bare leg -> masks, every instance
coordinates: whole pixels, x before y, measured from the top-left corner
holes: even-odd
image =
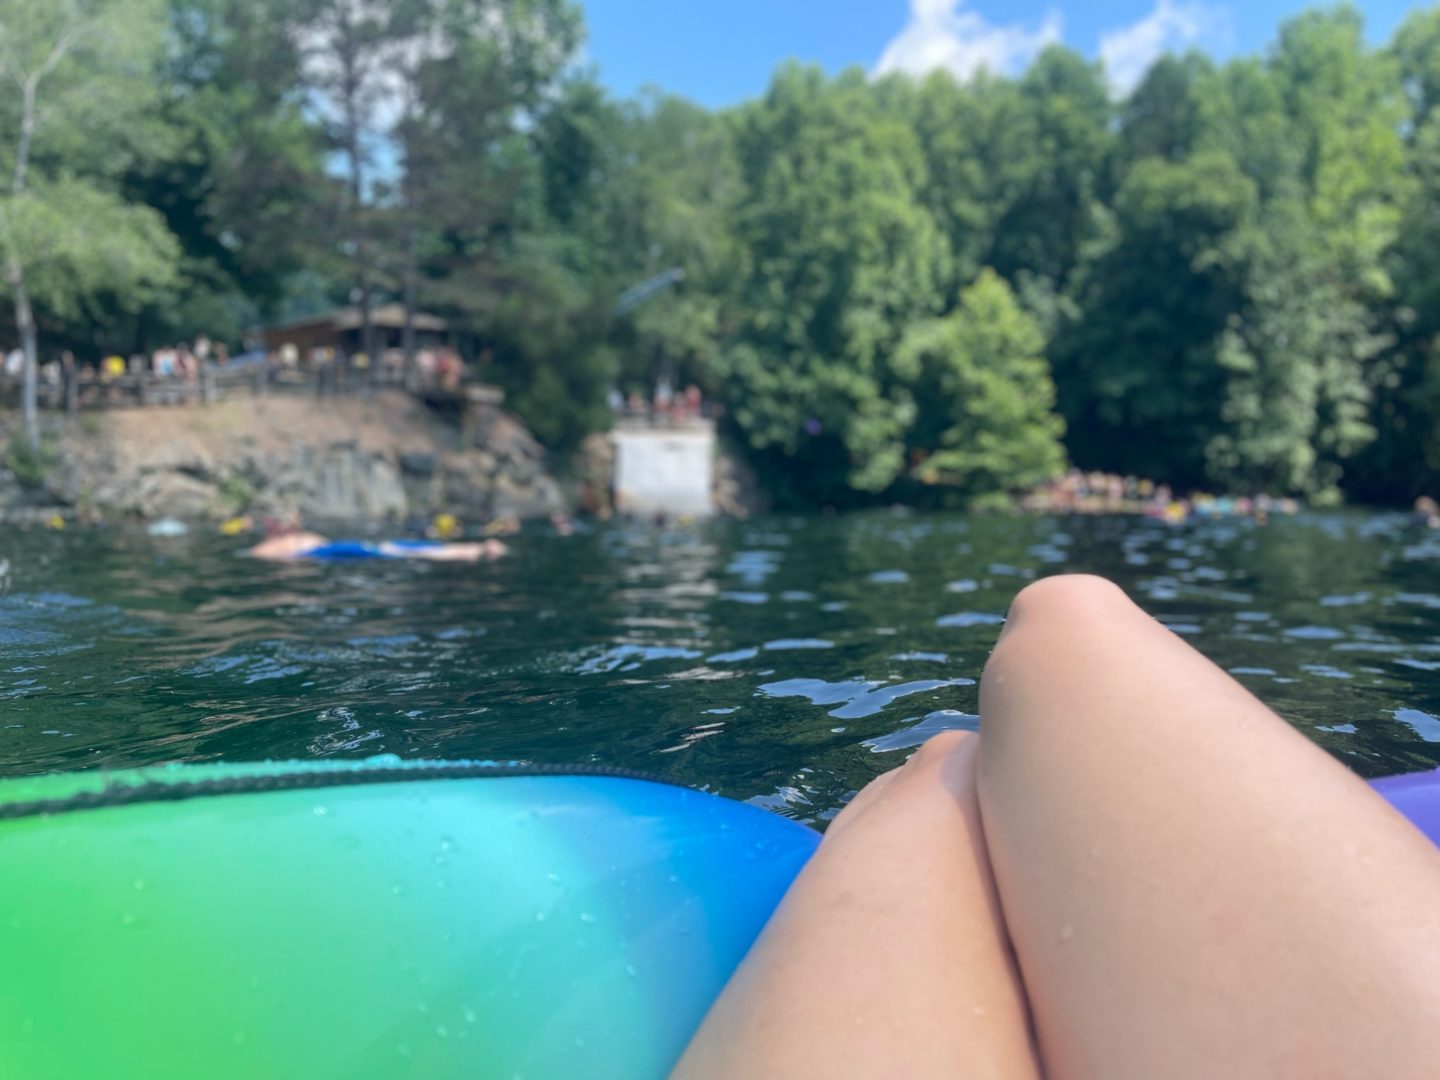
[[[1023,1002],[990,879],[975,793],[976,738],[949,734],[930,741],[908,764],[872,782],[841,814],[707,1019],[674,1074],[682,1078],[854,1077],[963,1078],[967,1080],[1037,1080]]]
[[[1366,786],[1107,583],[1095,578],[1053,578],[1023,591],[983,677],[979,791],[985,833],[1009,933],[1014,941],[1046,1074],[1052,1080],[1285,1080],[1440,1077],[1440,854]]]

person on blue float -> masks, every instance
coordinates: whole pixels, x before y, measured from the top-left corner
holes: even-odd
[[[1311,1080],[1318,1077],[1433,1080],[1440,1069],[1440,851],[1369,786],[1101,578],[1047,578],[1021,591],[982,677],[979,733],[951,732],[928,741],[905,765],[874,780],[845,807],[698,1031],[673,1075],[683,1080],[717,1077],[956,1077],[1013,1080]]]
[[[508,547],[497,539],[492,538],[477,542],[421,542],[383,541],[373,544],[355,545],[356,550],[364,548],[367,554],[382,558],[403,558],[442,561],[475,562],[499,558],[507,553]],[[245,553],[258,558],[273,560],[293,560],[321,556],[336,543],[331,538],[295,527],[286,527],[274,530]]]

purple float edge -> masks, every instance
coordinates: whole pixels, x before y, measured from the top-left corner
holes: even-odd
[[[1440,846],[1440,769],[1426,772],[1388,777],[1372,781],[1372,787],[1414,824],[1433,842]]]

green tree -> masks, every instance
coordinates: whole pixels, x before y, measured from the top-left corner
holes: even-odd
[[[1349,6],[1306,13],[1284,24],[1269,64],[1279,84],[1299,162],[1298,193],[1277,192],[1257,230],[1265,236],[1253,244],[1252,277],[1257,311],[1244,325],[1256,357],[1273,385],[1288,386],[1284,406],[1269,407],[1260,441],[1273,447],[1270,453],[1249,455],[1256,465],[1282,459],[1274,450],[1277,430],[1290,429],[1296,444],[1305,430],[1314,467],[1281,469],[1276,481],[1307,492],[1334,488],[1349,461],[1376,436],[1370,413],[1373,391],[1389,336],[1386,324],[1395,291],[1387,263],[1409,188],[1401,130],[1405,104],[1390,57],[1365,45],[1361,14]],[[1297,447],[1283,455],[1296,463],[1307,455]]]
[[[1204,121],[1199,98],[1199,87],[1213,77],[1214,63],[1202,54],[1192,52],[1182,57],[1164,54],[1152,65],[1122,107],[1120,119],[1120,154],[1126,162],[1134,163],[1147,157],[1157,157],[1174,162],[1182,160],[1192,153],[1203,131]]]
[[[154,151],[158,134],[148,117],[165,25],[160,0],[3,0],[0,4],[0,79],[10,90],[0,106],[4,134],[0,158],[10,181],[0,200],[0,247],[25,360],[23,406],[26,435],[33,449],[39,443],[36,410],[37,336],[35,306],[64,313],[103,288],[132,300],[170,281],[177,249],[155,210],[126,202],[117,191],[117,176],[132,155]]]
[[[888,361],[906,325],[941,313],[948,255],[943,238],[916,196],[924,176],[924,161],[911,128],[882,114],[862,73],[851,71],[830,82],[817,70],[789,65],[778,73],[766,95],[737,116],[737,150],[745,192],[736,220],[744,250],[744,269],[734,298],[740,312],[736,334],[719,361],[733,417],[747,443],[784,476],[794,496],[809,499],[851,499],[886,491],[905,468],[904,434],[914,417],[914,400],[890,384]]]
[[[1347,291],[1372,293],[1376,300],[1387,299],[1392,287],[1382,262],[1385,253],[1394,240],[1406,187],[1405,148],[1399,131],[1405,116],[1403,95],[1389,56],[1365,46],[1362,16],[1354,7],[1308,12],[1283,24],[1270,65],[1280,84],[1292,136],[1298,144],[1301,158],[1300,177],[1315,238]]]
[[[628,287],[667,270],[680,269],[685,278],[646,301],[620,321],[611,333],[622,360],[620,379],[626,389],[646,390],[661,376],[679,387],[693,382],[717,390],[717,360],[726,332],[728,295],[741,266],[742,251],[731,223],[742,190],[732,131],[727,120],[678,97],[650,94],[625,113],[618,160],[608,177],[610,222],[606,241],[618,282]]]
[[[1370,400],[1388,339],[1385,312],[1394,292],[1386,265],[1405,192],[1397,79],[1364,44],[1360,19],[1351,8],[1306,14],[1286,24],[1268,61],[1237,60],[1216,71],[1198,59],[1160,61],[1126,104],[1120,136],[1122,180],[1112,205],[1114,230],[1074,293],[1079,313],[1057,341],[1056,374],[1074,456],[1082,464],[1145,472],[1184,485],[1318,492],[1334,489],[1346,464],[1375,436]]]
[[[1111,104],[1100,64],[1088,62],[1071,50],[1052,45],[1042,53],[1016,84],[1023,105],[1022,128],[1030,143],[1024,158],[1028,165],[1015,193],[996,226],[993,248],[987,262],[1009,280],[1018,283],[1026,276],[1037,277],[1057,292],[1065,290],[1097,231],[1100,206],[1107,197],[1114,141]]]
[[[1397,503],[1433,492],[1440,469],[1440,111],[1440,12],[1433,8],[1412,13],[1398,29],[1390,48],[1397,79],[1407,103],[1405,177],[1411,182],[1403,200],[1401,222],[1386,264],[1397,289],[1390,325],[1396,344],[1381,356],[1375,376],[1376,400],[1372,418],[1378,434],[1374,443],[1347,472],[1348,486],[1363,498]]]
[[[182,248],[174,283],[140,313],[138,326],[128,335],[132,349],[189,338],[200,332],[236,343],[255,323],[275,319],[290,298],[297,275],[325,267],[336,241],[335,209],[344,192],[338,180],[325,174],[323,134],[307,113],[297,37],[306,9],[292,0],[172,0],[156,110],[171,133],[165,152],[132,159],[123,184],[127,198],[159,210]],[[126,312],[106,305],[96,312],[95,344],[120,350]]]
[[[372,315],[376,286],[375,214],[372,207],[376,181],[377,153],[389,132],[388,114],[395,106],[396,37],[392,27],[393,8],[382,0],[316,0],[305,10],[308,17],[297,25],[295,42],[309,92],[324,118],[329,140],[344,162],[346,199],[342,206],[345,251],[348,255],[360,317],[361,350],[371,358],[377,354]]]
[[[1069,50],[1051,46],[1018,81],[984,74],[962,85],[946,73],[934,73],[918,81],[897,74],[881,81],[875,91],[886,113],[905,123],[917,136],[927,161],[918,195],[945,235],[953,258],[947,294],[951,299],[988,264],[1028,296],[1050,302],[1066,290],[1101,227],[1114,151],[1113,112],[1101,69]]]
[[[1044,337],[1035,320],[1024,311],[1003,279],[987,269],[960,296],[955,310],[942,318],[913,323],[899,342],[892,361],[895,377],[909,387],[916,403],[916,418],[906,438],[910,481],[948,495],[985,496],[1016,490],[1048,479],[1063,470],[1065,457],[1061,442],[1063,423],[1053,410],[1055,391],[1043,353]]]
[[[1283,203],[1268,210],[1262,223],[1241,232],[1235,245],[1242,258],[1246,287],[1244,301],[1220,338],[1216,360],[1226,379],[1217,425],[1204,446],[1206,481],[1223,489],[1326,493],[1337,487],[1345,464],[1376,435],[1370,420],[1372,363],[1388,343],[1368,306],[1335,278],[1313,228],[1294,203]]]
[[[1078,302],[1081,314],[1057,341],[1055,364],[1061,407],[1070,432],[1069,449],[1079,465],[1164,478],[1179,485],[1199,485],[1206,481],[1205,447],[1214,434],[1225,397],[1225,379],[1217,357],[1221,336],[1243,301],[1243,276],[1233,244],[1234,232],[1254,213],[1255,188],[1226,155],[1209,154],[1178,163],[1147,156],[1132,167],[1115,199],[1116,238],[1089,273]]]
[[[992,257],[1001,219],[1029,184],[1034,166],[1035,142],[1026,103],[1014,82],[982,73],[969,83],[961,84],[947,73],[937,72],[918,80],[902,75],[890,75],[875,88],[885,112],[914,131],[926,160],[917,195],[943,234],[951,255],[944,292],[952,301],[964,284],[973,280]]]
[[[441,43],[418,69],[419,100],[405,135],[405,164],[414,181],[422,231],[428,234],[422,268],[425,276],[444,282],[443,298],[461,318],[480,326],[506,276],[504,266],[516,237],[556,231],[547,220],[544,171],[538,132],[557,103],[553,94],[582,37],[578,12],[567,0],[442,0],[431,30]]]

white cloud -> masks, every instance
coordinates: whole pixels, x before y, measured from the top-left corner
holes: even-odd
[[[1218,30],[1222,21],[1221,13],[1200,3],[1183,0],[1158,0],[1150,15],[1133,24],[1101,35],[1098,51],[1113,91],[1118,97],[1127,94],[1140,82],[1149,66],[1165,52],[1179,50]]]
[[[1052,10],[1038,27],[1031,28],[1021,24],[992,25],[979,14],[964,7],[964,0],[910,0],[911,14],[909,22],[887,46],[875,69],[876,76],[898,71],[916,75],[944,69],[964,81],[985,68],[1000,75],[1017,73],[1044,47],[1059,40],[1061,33],[1061,16]]]

